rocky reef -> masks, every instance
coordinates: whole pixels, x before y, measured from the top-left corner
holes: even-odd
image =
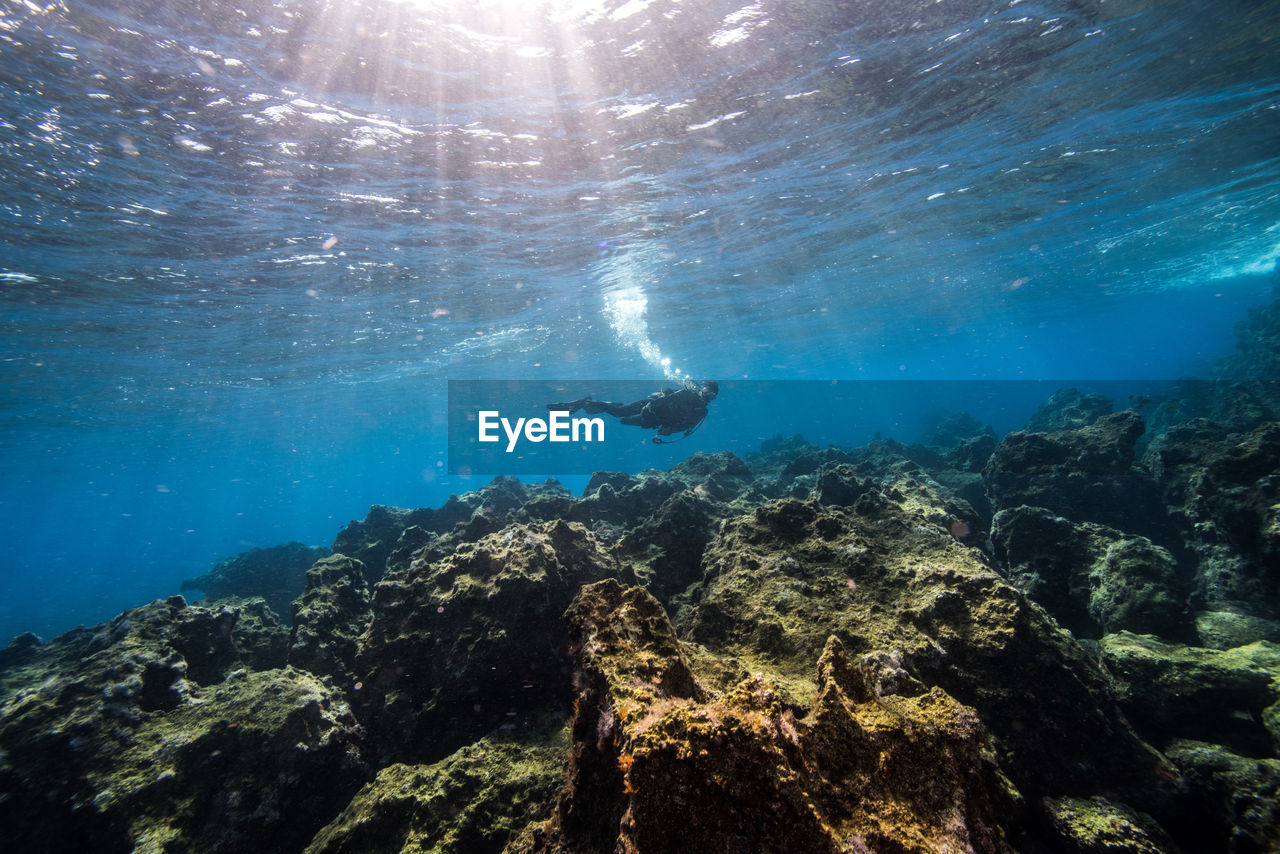
[[[1146,413],[1069,389],[1048,400],[1024,430],[1001,437],[963,413],[940,418],[923,446],[882,438],[860,448],[816,447],[795,436],[769,439],[755,455],[696,454],[668,471],[598,472],[577,497],[552,480],[536,486],[505,477],[433,509],[374,507],[310,560],[288,601],[254,598],[257,554],[227,562],[196,585],[215,598],[193,605],[176,595],[47,642],[22,634],[0,652],[0,826],[16,851],[596,852],[1256,852],[1280,850],[1280,432],[1262,402],[1240,417],[1216,419],[1243,392],[1230,382],[1184,408],[1161,406],[1154,436]],[[1245,324],[1249,354],[1272,353],[1259,338],[1274,327],[1266,313]]]
[[[70,632],[44,645],[21,635],[2,654],[5,701],[0,708],[0,822],[9,851],[195,851],[300,850],[373,772],[361,753],[359,727],[344,696],[317,676],[286,665],[287,633],[262,600],[193,607],[178,596],[125,612],[105,625]]]
[[[213,600],[234,596],[246,598],[261,597],[276,614],[286,619],[290,617],[290,603],[304,590],[306,573],[315,561],[329,554],[329,549],[310,547],[294,542],[266,548],[256,548],[218,562],[205,574],[182,582],[181,591],[199,590]]]

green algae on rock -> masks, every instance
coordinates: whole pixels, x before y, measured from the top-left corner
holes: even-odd
[[[498,476],[484,487],[461,496],[453,495],[439,508],[420,508],[411,510],[374,504],[363,521],[352,521],[338,534],[331,551],[360,560],[365,567],[368,582],[372,585],[392,570],[405,568],[416,551],[436,537],[450,533],[459,525],[469,523],[478,516],[505,522],[513,513],[522,513],[524,508],[538,500],[568,497],[569,493],[552,479],[537,485],[526,485],[515,477]],[[527,515],[514,521],[529,521]]]
[[[366,580],[366,569],[360,561],[340,554],[335,554],[317,561],[308,571],[306,590],[293,604],[293,624],[290,634],[289,663],[314,674],[331,677],[339,686],[349,686],[355,683],[355,664],[359,637],[367,627],[371,610],[371,595]]]
[[[1043,803],[1053,829],[1058,835],[1062,850],[1080,854],[1163,854],[1176,849],[1165,831],[1150,817],[1121,804],[1114,803],[1104,798],[1067,798],[1046,798]]]
[[[529,822],[546,818],[562,782],[564,762],[570,746],[566,729],[558,727],[541,738],[498,732],[484,737],[432,765],[393,764],[385,768],[353,798],[344,811],[317,834],[306,850],[307,854],[396,854],[405,850],[427,854],[498,854]]]
[[[1239,433],[1212,422],[1197,420],[1170,428],[1166,436],[1154,444],[1146,456],[1164,490],[1164,499],[1196,558],[1194,590],[1200,602],[1226,610],[1244,602],[1252,615],[1273,620],[1280,619],[1280,423],[1270,422]]]
[[[283,643],[285,633],[262,601],[214,609],[188,605],[179,596],[130,611],[94,630],[77,630],[40,647],[17,674],[8,672],[9,684],[26,676],[29,682],[0,707],[0,821],[16,850],[195,851],[297,850],[351,794],[367,772],[359,750],[355,719],[343,698],[312,675],[260,658],[253,634],[263,629],[244,615],[270,619],[268,630]]]
[[[1175,548],[1180,542],[1161,499],[1159,486],[1148,471],[1137,463],[1135,445],[1146,429],[1142,417],[1132,409],[1101,417],[1090,426],[1044,433],[1014,431],[1004,438],[988,462],[983,475],[991,505],[996,511],[1023,505],[1041,507],[1076,522],[1096,522],[1130,534],[1142,535],[1163,546]]]
[[[1168,747],[1165,753],[1180,771],[1186,794],[1179,803],[1183,813],[1177,825],[1187,850],[1280,851],[1280,761],[1274,758],[1255,758],[1239,754],[1222,745],[1187,739],[1176,739]]]
[[[837,639],[830,639],[818,663],[813,704],[798,715],[766,675],[752,676],[722,693],[701,686],[659,603],[644,590],[608,580],[584,587],[567,613],[574,645],[578,690],[573,721],[574,745],[568,778],[552,819],[528,829],[511,852],[627,851],[668,852],[695,850],[750,851],[936,850],[1009,851],[993,804],[1009,796],[984,749],[984,735],[976,714],[936,688],[913,697],[876,693],[873,664],[851,662]]]
[[[617,561],[581,525],[559,521],[514,525],[460,546],[444,559],[433,561],[421,555],[406,569],[392,572],[375,587],[370,626],[361,640],[356,666],[363,682],[357,704],[361,717],[386,755],[401,761],[433,761],[510,719],[556,703],[567,704],[569,697],[567,634],[557,618],[581,585],[618,572]]]
[[[933,496],[936,486],[913,480],[871,490],[846,510],[788,499],[761,506],[756,512],[727,522],[706,554],[703,596],[680,618],[691,639],[800,684],[811,673],[829,635],[835,635],[854,656],[877,652],[898,655],[915,677],[978,709],[1002,756],[1002,768],[1031,794],[1081,787],[1134,786],[1150,771],[1150,752],[1118,715],[1110,698],[1107,677],[1072,639],[991,569],[983,552],[958,542]]]
[[[281,620],[290,619],[290,602],[304,590],[306,571],[315,561],[329,554],[329,549],[310,547],[294,542],[266,548],[255,548],[233,557],[220,561],[205,574],[182,582],[181,588],[183,592],[194,589],[200,590],[210,599],[262,597]]]
[[[1121,630],[1158,634],[1167,638],[1189,639],[1193,635],[1186,607],[1186,586],[1175,558],[1165,549],[1138,535],[1129,535],[1098,523],[1073,522],[1044,508],[1021,506],[1001,510],[995,517],[991,534],[995,557],[1012,583],[1052,614],[1063,625],[1079,637],[1094,637]]]
[[[1280,621],[1267,619],[1245,612],[1238,602],[1228,606],[1197,611],[1194,615],[1196,634],[1199,640],[1199,646],[1221,650],[1243,646],[1258,640],[1264,640],[1273,643],[1280,643]]]
[[[1263,641],[1223,651],[1166,643],[1153,637],[1123,632],[1102,638],[1103,659],[1117,680],[1121,702],[1127,713],[1159,747],[1176,737],[1209,740],[1254,754],[1265,754],[1280,746],[1280,732],[1268,732],[1266,711],[1273,708],[1280,711],[1280,645]]]

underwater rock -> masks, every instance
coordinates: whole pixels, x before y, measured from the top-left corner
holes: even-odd
[[[566,519],[585,524],[595,533],[610,542],[616,541],[627,527],[635,524],[652,513],[679,490],[680,485],[662,473],[647,471],[637,476],[600,472],[592,476],[584,490],[583,497],[574,503]]]
[[[667,472],[597,473],[578,499],[552,481],[534,487],[503,477],[434,511],[376,507],[337,537],[352,548],[313,563],[289,633],[261,599],[190,606],[177,596],[45,643],[24,634],[0,652],[0,818],[26,848],[102,850],[311,850],[567,851],[924,851],[1258,850],[1275,846],[1276,747],[1280,742],[1280,657],[1274,644],[1249,642],[1280,633],[1266,605],[1275,552],[1271,511],[1276,424],[1241,432],[1202,421],[1176,427],[1143,457],[1158,483],[1133,458],[1142,419],[1127,411],[1069,431],[1012,434],[1002,444],[961,417],[932,447],[879,439],[860,449],[816,448],[797,437],[776,440],[760,455],[698,454]],[[573,704],[572,749],[554,736]],[[985,505],[987,488],[999,506],[990,539]],[[1212,650],[1170,643],[1195,637]]]
[[[963,545],[951,532],[953,521],[936,489],[922,482],[906,481],[865,494],[850,508],[827,508],[791,500],[774,502],[726,523],[706,552],[701,600],[680,614],[679,623],[688,636],[712,650],[741,659],[747,667],[780,673],[784,684],[796,697],[804,697],[803,674],[812,670],[828,636],[835,635],[854,656],[893,652],[921,684],[938,686],[961,703],[974,707],[994,739],[1002,770],[1029,796],[1147,786],[1154,754],[1124,722],[1109,695],[1109,679],[1071,638],[995,573],[980,550]]]
[[[1104,637],[1101,643],[1103,661],[1116,678],[1120,702],[1130,720],[1159,747],[1177,738],[1190,738],[1225,745],[1252,755],[1272,755],[1280,745],[1280,732],[1267,732],[1268,710],[1280,711],[1280,645],[1258,642],[1234,649],[1222,651],[1164,643],[1153,637],[1124,632]]]
[[[1176,849],[1166,832],[1151,818],[1125,805],[1096,797],[1087,799],[1079,798],[1044,799],[1043,806],[1054,829],[1060,837],[1060,849],[1075,854],[1163,854]]]
[[[1196,420],[1174,427],[1148,451],[1147,458],[1164,491],[1164,497],[1187,542],[1198,559],[1194,591],[1200,601],[1219,610],[1241,609],[1245,612],[1271,621],[1280,618],[1280,423],[1268,422],[1242,434],[1206,420]]]
[[[317,561],[307,573],[307,587],[305,593],[293,603],[293,621],[288,658],[289,664],[318,675],[331,677],[339,686],[349,686],[355,683],[355,664],[359,638],[366,628],[371,615],[371,594],[366,581],[366,571],[361,561],[339,554],[335,554]]]
[[[1206,417],[1234,431],[1248,431],[1264,423],[1280,420],[1280,391],[1273,378],[1230,382],[1219,381],[1207,385],[1207,389],[1197,388],[1184,396],[1190,399],[1189,404],[1183,404],[1179,409],[1189,409],[1193,415]]]
[[[452,495],[438,510],[429,508],[412,510],[376,505],[371,508],[363,521],[352,521],[336,536],[331,552],[348,556],[360,561],[365,566],[370,584],[376,583],[388,570],[387,561],[406,529],[414,528],[431,533],[444,533],[458,523],[470,519],[475,509],[473,503]]]
[[[874,506],[882,485],[886,485],[891,495],[914,505],[922,495],[928,507],[926,513],[933,522],[944,523],[951,536],[967,545],[981,547],[985,545],[986,521],[961,493],[940,482],[913,460],[899,454],[882,441],[868,447],[875,448],[872,456],[853,455],[854,464],[836,464],[825,468],[817,478],[812,496],[821,504],[831,506],[854,506],[865,495],[870,495],[869,502],[861,504],[865,509]],[[936,473],[945,477],[947,470],[937,468]]]
[[[943,459],[950,468],[966,472],[980,474],[998,444],[993,429],[987,426],[985,433],[967,439],[944,454]]]
[[[582,525],[557,521],[514,525],[459,547],[441,559],[428,559],[427,548],[408,568],[391,573],[374,588],[371,624],[360,642],[356,668],[362,682],[356,709],[382,754],[393,761],[434,761],[499,725],[570,700],[567,633],[557,618],[583,584],[620,572],[617,562]]]
[[[762,442],[758,451],[746,453],[743,459],[757,479],[780,481],[783,471],[800,458],[819,452],[819,448],[806,440],[799,433],[784,437],[779,433]],[[815,465],[808,470],[813,472],[819,466]]]
[[[0,705],[0,824],[14,850],[90,850],[98,852],[141,850],[197,850],[201,851],[298,850],[350,796],[367,772],[356,745],[355,721],[342,698],[312,676],[291,668],[248,670],[270,662],[240,647],[247,608],[257,620],[275,619],[262,600],[232,607],[187,606],[180,596],[126,612],[107,625],[71,632],[46,644],[27,666],[28,684]],[[274,634],[282,640],[286,631],[275,622]]]
[[[993,427],[984,424],[970,413],[964,411],[941,413],[928,419],[925,428],[926,436],[924,444],[939,453],[944,455],[964,447],[968,447],[984,440],[990,440],[992,449],[995,443],[995,433]]]
[[[526,507],[569,498],[570,494],[554,478],[537,485],[526,484],[514,477],[498,476],[482,488],[460,496],[452,494],[441,508],[404,509],[374,504],[363,521],[352,521],[338,534],[331,551],[360,560],[365,566],[369,585],[374,584],[389,572],[407,567],[414,554],[438,536],[455,535],[440,549],[446,553],[456,542],[474,541],[515,521],[529,521]],[[459,536],[454,534],[459,525],[472,528]],[[564,505],[555,503],[557,509]]]
[[[754,478],[754,474],[744,461],[730,451],[714,453],[697,452],[667,471],[670,476],[684,482],[687,488],[700,489],[708,496],[716,500],[726,500],[746,489]]]
[[[698,500],[718,505],[727,504],[753,487],[753,473],[742,460],[730,452],[711,454],[698,452],[666,472],[646,471],[636,476],[598,471],[588,482],[581,500],[574,502],[567,518],[586,524],[606,540],[615,541],[628,529],[644,523],[666,502],[680,492],[689,492]]]
[[[853,663],[833,638],[818,662],[815,697],[807,713],[785,704],[777,686],[760,674],[719,693],[701,686],[658,601],[641,589],[608,580],[584,587],[567,612],[578,670],[570,770],[552,819],[530,827],[509,852],[629,851],[678,852],[691,850],[821,852],[848,850],[944,851],[1009,851],[993,804],[1001,799],[993,767],[983,754],[983,732],[975,714],[936,688],[913,695],[876,694],[875,665]]]
[[[1097,526],[1095,545],[1110,540],[1105,549],[1095,553],[1096,557],[1089,569],[1088,611],[1103,632],[1127,631],[1157,634],[1170,638],[1191,638],[1192,632],[1184,602],[1184,594],[1177,563],[1167,550],[1140,536],[1113,536],[1120,533]]]
[[[1042,507],[1076,522],[1096,522],[1130,534],[1139,534],[1166,548],[1177,549],[1180,544],[1161,501],[1159,488],[1152,476],[1135,463],[1135,443],[1145,430],[1143,420],[1135,411],[1128,410],[1099,418],[1092,426],[1049,433],[1015,432],[1006,435],[987,464],[983,476],[992,507],[995,511],[1024,505]]]
[[[182,678],[205,685],[220,681],[234,668],[269,669],[285,665],[288,633],[262,599],[226,599],[213,604],[189,605],[181,595],[125,611],[110,622],[89,628],[77,628],[41,645],[34,635],[21,635],[5,650],[10,654],[0,661],[0,697],[73,673],[92,673],[92,666],[118,667],[123,660],[138,663],[165,662],[164,668],[154,671],[149,696],[157,702],[170,682],[163,682],[161,675],[181,673]]]
[[[382,577],[388,572],[407,567],[417,553],[450,534],[438,534],[414,524],[412,524],[400,531],[394,545],[385,557],[383,572],[377,576]],[[366,581],[370,589],[377,580],[370,580],[373,574],[365,567]],[[453,530],[467,522],[459,522],[454,526]]]
[[[1273,302],[1249,310],[1247,318],[1236,325],[1236,346],[1234,351],[1215,364],[1213,374],[1219,381],[1213,384],[1214,404],[1209,414],[1214,420],[1229,425],[1235,430],[1248,430],[1265,421],[1280,421],[1280,388],[1275,381],[1280,375],[1280,275],[1273,275]]]
[[[981,474],[997,445],[997,439],[993,427],[983,424],[968,412],[956,412],[939,416],[930,424],[925,446],[903,446],[903,453],[923,467],[930,477],[969,503],[980,517],[982,530],[989,527],[992,513]],[[868,449],[882,443],[873,442]]]
[[[1180,739],[1169,745],[1164,752],[1180,773],[1186,792],[1180,803],[1182,814],[1178,827],[1185,851],[1203,851],[1272,852],[1280,849],[1280,760],[1273,758],[1256,759],[1238,754],[1220,745]]]
[[[745,463],[732,453],[708,454],[699,452],[668,472],[667,483],[680,487],[645,516],[628,520],[625,532],[617,541],[617,554],[627,563],[628,577],[665,602],[700,581],[703,551],[722,520],[741,511],[737,500],[755,490],[754,478]]]
[[[823,449],[804,452],[784,464],[774,479],[774,488],[767,491],[770,497],[791,497],[803,500],[809,496],[821,471],[836,465],[853,463],[854,459],[851,453],[845,450],[830,447]]]
[[[568,731],[558,726],[539,740],[500,732],[486,736],[431,766],[394,764],[382,769],[375,779],[358,792],[346,809],[317,835],[306,850],[307,854],[365,854],[384,851],[457,852],[461,854],[498,854],[525,825],[548,816],[562,782],[564,765],[569,749]]]
[[[869,478],[859,478],[853,467],[846,464],[838,464],[822,471],[818,476],[814,489],[814,497],[820,504],[832,506],[851,506],[866,493],[874,489],[874,482]]]
[[[29,663],[38,656],[42,643],[41,639],[32,632],[23,632],[13,638],[5,648],[0,650],[0,697],[6,693],[3,680],[6,672],[13,671]]]
[[[288,630],[281,625],[277,614],[260,598],[243,599],[236,597],[226,597],[208,606],[212,611],[216,603],[218,613],[234,612],[236,616],[231,632],[233,647],[239,664],[253,670],[263,670],[282,667],[286,664],[288,645]],[[176,643],[190,662],[200,660],[194,651],[197,645],[204,646],[203,627],[197,624],[187,624],[191,626]],[[179,633],[178,625],[183,625],[184,621],[178,620],[174,628],[175,638]],[[220,665],[223,673],[232,665]]]
[[[994,448],[994,437],[985,435],[977,438],[975,447],[962,446],[946,453],[922,445],[906,445],[891,439],[877,439],[860,448],[847,450],[832,448],[808,454],[799,468],[784,467],[777,484],[758,489],[752,507],[769,499],[787,496],[803,500],[812,497],[825,504],[852,504],[857,495],[842,495],[840,483],[851,483],[850,477],[877,482],[894,482],[905,478],[929,482],[937,493],[946,498],[950,511],[961,516],[970,533],[972,543],[979,543],[990,522],[991,512],[980,471]]]
[[[281,620],[289,620],[291,602],[304,590],[306,571],[315,561],[329,554],[329,549],[309,547],[296,542],[265,548],[255,548],[236,556],[220,561],[207,573],[196,578],[184,580],[180,588],[183,592],[194,589],[201,591],[210,599],[262,597]]]
[[[1096,393],[1085,394],[1074,388],[1058,390],[1029,417],[1025,430],[1031,433],[1046,433],[1064,430],[1074,430],[1092,425],[1101,418],[1112,413],[1113,409],[1112,401],[1104,396]]]
[[[1220,650],[1224,650],[1246,645],[1259,640],[1280,644],[1280,621],[1269,620],[1243,613],[1237,608],[1219,610],[1203,610],[1195,613],[1195,627],[1200,646]]]
[[[994,519],[991,537],[994,556],[1011,582],[1078,636],[1095,637],[1123,630],[1160,635],[1169,639],[1190,640],[1192,631],[1184,603],[1186,596],[1175,559],[1168,552],[1146,539],[1093,523],[1074,523],[1043,508],[1022,506],[1001,510]]]
[[[690,489],[676,493],[659,507],[653,514],[625,533],[617,545],[618,554],[627,561],[629,576],[665,602],[700,580],[702,554],[721,516],[716,513],[712,502]]]

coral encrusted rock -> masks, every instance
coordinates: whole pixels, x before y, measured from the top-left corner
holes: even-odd
[[[391,573],[375,587],[370,627],[362,639],[356,667],[363,685],[357,705],[362,718],[387,757],[410,762],[434,761],[497,726],[550,704],[569,702],[569,646],[565,628],[558,617],[582,585],[619,572],[617,562],[581,525],[559,521],[513,525],[460,546],[446,557],[430,561],[427,548],[406,569]]]
[[[563,726],[551,732],[528,735],[500,732],[486,736],[433,765],[390,764],[359,792],[341,814],[318,833],[306,850],[307,854],[370,854],[374,852],[458,852],[464,854],[498,854],[527,823],[547,817],[563,780],[563,768],[569,748],[568,732]]]
[[[991,534],[994,556],[1010,581],[1078,636],[1093,637],[1122,630],[1160,635],[1171,639],[1187,639],[1194,633],[1185,603],[1187,586],[1171,553],[1147,539],[1093,523],[1075,523],[1044,508],[1021,506],[1002,510],[995,517]]]
[[[927,482],[904,481],[878,485],[846,509],[790,500],[773,502],[726,523],[706,553],[702,599],[679,616],[690,638],[713,650],[740,659],[748,669],[774,672],[797,699],[806,697],[805,674],[812,671],[829,635],[836,636],[852,656],[891,655],[900,660],[905,673],[925,685],[935,685],[978,712],[993,741],[1002,769],[1029,798],[1068,792],[1116,790],[1160,797],[1150,778],[1159,757],[1135,735],[1115,706],[1108,678],[1095,661],[1041,610],[998,576],[980,550],[962,544],[951,531],[952,520]]]
[[[1194,588],[1199,599],[1210,606],[1225,608],[1240,607],[1254,616],[1274,620],[1280,617],[1280,423],[1270,422],[1244,432],[1235,432],[1212,422],[1197,420],[1171,428],[1163,439],[1153,444],[1147,457],[1163,488],[1165,500],[1198,562]]]
[[[1142,418],[1131,409],[1100,418],[1088,427],[1044,433],[1014,431],[1006,436],[996,449],[983,472],[988,496],[995,511],[1024,505],[1042,507],[1076,522],[1097,522],[1127,533],[1145,536],[1166,548],[1179,543],[1161,500],[1160,489],[1149,473],[1136,463],[1135,444],[1146,429]]]
[[[1009,852],[995,807],[1006,795],[984,746],[985,738],[976,714],[936,687],[900,695],[883,692],[877,661],[851,661],[837,639],[830,639],[817,665],[815,697],[806,711],[785,703],[779,687],[764,676],[749,677],[721,692],[701,685],[659,602],[643,590],[608,580],[584,587],[566,614],[573,640],[578,688],[573,724],[574,743],[568,778],[552,819],[528,829],[510,852],[632,851],[643,852],[721,851],[734,852],[942,851]]]
[[[194,851],[225,852],[299,850],[347,800],[369,773],[358,746],[358,727],[344,699],[312,675],[290,668],[257,669],[239,642],[244,607],[204,608],[175,597],[123,613],[108,625],[71,632],[40,648],[19,674],[6,673],[10,685],[24,676],[29,680],[0,706],[0,825],[13,851]]]
[[[265,548],[256,548],[218,562],[205,574],[182,582],[181,591],[200,590],[210,599],[262,597],[281,620],[288,620],[291,612],[290,603],[304,590],[306,570],[317,560],[329,554],[329,549],[309,547],[297,542]]]
[[[1116,678],[1122,703],[1128,715],[1158,746],[1178,736],[1216,742],[1257,754],[1267,754],[1280,744],[1280,731],[1267,732],[1269,714],[1280,713],[1280,646],[1263,641],[1223,651],[1166,643],[1152,637],[1123,632],[1102,638],[1103,659]]]
[[[307,587],[305,593],[293,603],[293,624],[290,636],[289,663],[312,673],[333,678],[338,685],[347,686],[354,683],[358,639],[367,627],[371,612],[371,594],[366,581],[366,570],[360,561],[336,553],[319,561],[307,572]]]

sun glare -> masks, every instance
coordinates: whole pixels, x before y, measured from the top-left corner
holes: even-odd
[[[604,17],[620,18],[628,16],[648,6],[651,0],[627,0],[623,4],[612,3],[607,0],[392,0],[407,5],[429,10],[444,20],[455,18],[462,14],[510,20],[552,19],[566,21],[594,20]]]

